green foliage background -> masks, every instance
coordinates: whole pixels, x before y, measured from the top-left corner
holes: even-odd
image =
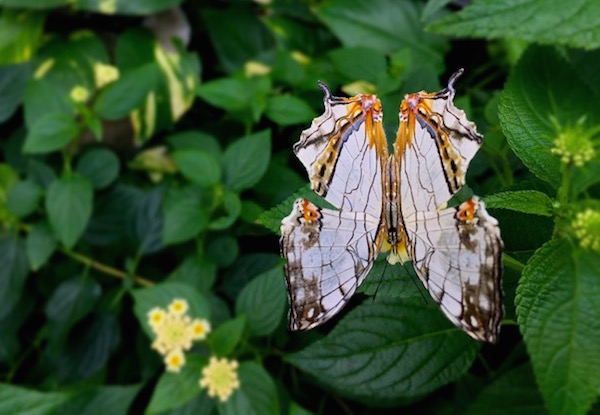
[[[0,0],[0,121],[2,125],[0,183],[0,414],[308,414],[312,413],[567,414],[599,413],[600,375],[600,248],[583,242],[584,235],[600,240],[600,219],[576,225],[579,212],[600,210],[600,158],[594,157],[579,165],[552,152],[559,136],[570,142],[572,153],[587,147],[600,152],[600,2],[593,0],[475,0],[462,9],[449,0],[196,1],[168,0]],[[498,345],[480,345],[450,324],[422,291],[409,265],[386,268],[380,259],[351,303],[334,322],[307,333],[288,333],[285,321],[287,304],[276,234],[295,197],[310,196],[305,175],[290,149],[302,130],[322,111],[322,95],[315,82],[320,79],[338,94],[377,93],[383,102],[387,137],[395,137],[398,105],[406,92],[439,90],[451,73],[462,66],[467,70],[459,83],[457,102],[485,135],[484,145],[472,163],[463,196],[480,194],[500,223],[506,251],[504,282],[506,316]],[[153,339],[145,315],[153,306],[165,307],[174,297],[188,299],[193,315],[209,318],[214,331],[187,356],[187,363],[180,374],[166,373],[160,356],[149,348]],[[241,387],[225,404],[211,398],[197,384],[210,354],[238,360]]]

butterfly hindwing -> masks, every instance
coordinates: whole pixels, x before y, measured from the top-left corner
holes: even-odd
[[[378,251],[377,237],[379,224],[378,219],[361,212],[345,212],[319,208],[305,199],[297,199],[290,215],[283,219],[281,227],[281,247],[283,255],[287,259],[286,270],[288,293],[290,303],[289,326],[291,330],[303,330],[315,327],[325,322],[339,311],[346,303],[366,276],[372,266]]]

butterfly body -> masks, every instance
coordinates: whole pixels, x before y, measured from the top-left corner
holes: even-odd
[[[447,203],[463,184],[469,163],[481,144],[483,138],[462,111],[453,106],[454,83],[461,71],[450,79],[448,87],[437,93],[422,92],[406,95],[400,106],[399,117],[400,123],[392,154],[388,154],[387,143],[382,125],[383,114],[380,102],[375,95],[362,94],[349,98],[333,97],[323,83],[325,113],[314,120],[310,128],[302,132],[299,142],[294,145],[294,151],[307,170],[313,190],[339,210],[322,209],[302,198],[296,201],[290,215],[282,220],[281,251],[287,260],[286,270],[290,308],[290,329],[295,330],[310,329],[328,320],[344,306],[368,273],[379,253],[390,247],[390,263],[411,260],[417,274],[445,315],[457,326],[477,340],[496,342],[502,311],[502,291],[500,286],[502,246],[497,221],[488,214],[482,201],[475,196],[458,206],[447,208]]]

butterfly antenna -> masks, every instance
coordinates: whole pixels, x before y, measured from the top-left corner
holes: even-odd
[[[388,261],[386,259],[384,266],[384,268],[379,280],[375,291],[373,295],[372,300],[374,302],[378,291],[382,282],[384,274],[385,274],[388,265]]]

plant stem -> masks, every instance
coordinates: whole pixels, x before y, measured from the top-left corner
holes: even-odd
[[[526,266],[516,259],[505,253],[503,255],[503,262],[505,266],[519,272],[522,272],[525,267]]]
[[[125,279],[131,277],[125,272],[94,260],[91,258],[81,254],[61,248],[59,249],[62,253],[79,262],[85,265],[103,273],[109,275],[122,279]],[[150,287],[155,284],[151,281],[142,277],[133,275],[135,276],[131,276],[135,282],[142,286],[146,287]]]

